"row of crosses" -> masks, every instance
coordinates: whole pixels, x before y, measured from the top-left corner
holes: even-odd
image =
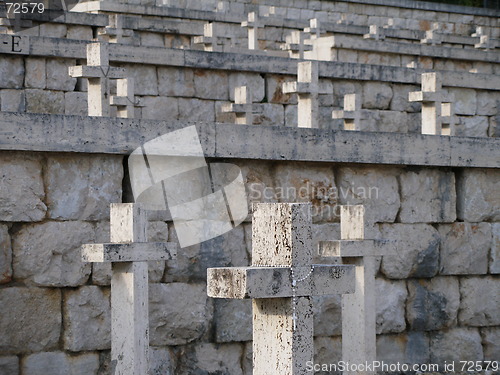
[[[341,240],[320,242],[317,247],[318,255],[338,263],[331,265],[313,265],[312,219],[310,203],[266,203],[254,205],[252,223],[252,263],[250,267],[223,268],[211,268],[207,270],[207,294],[214,298],[252,299],[253,311],[253,371],[255,375],[280,374],[301,375],[306,373],[306,364],[314,358],[312,296],[342,294],[342,359],[351,363],[369,363],[376,360],[376,319],[375,282],[377,257],[394,253],[393,242],[365,239],[365,214],[363,206],[341,206]],[[112,362],[115,374],[142,375],[147,374],[149,361],[148,260],[176,260],[177,248],[174,243],[147,243],[147,213],[140,204],[112,204],[110,216],[110,243],[82,245],[82,258],[84,262],[112,262],[111,300],[112,320]]]

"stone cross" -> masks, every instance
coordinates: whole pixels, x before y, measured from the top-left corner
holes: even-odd
[[[487,50],[492,48],[491,42],[489,36],[487,35],[480,35],[479,38],[479,43],[478,43],[473,46],[477,49],[482,49]]]
[[[393,244],[380,240],[365,240],[365,212],[364,206],[341,206],[341,240],[320,242],[319,247],[320,256],[340,258],[344,264],[354,265],[356,269],[356,293],[342,296],[342,361],[355,364],[373,363],[376,359],[376,319],[375,280],[378,262],[376,257],[387,254],[393,251]],[[357,374],[357,372],[344,372],[344,374]],[[373,372],[362,372],[366,375],[373,374]]]
[[[441,35],[438,31],[440,27],[438,22],[433,22],[431,26],[431,29],[426,31],[425,34],[425,38],[420,40],[422,44],[431,44],[435,45],[437,44],[441,44],[442,40]]]
[[[350,130],[359,131],[361,128],[361,119],[362,115],[360,95],[358,94],[346,94],[344,97],[344,110],[334,110],[332,113],[332,119],[344,119],[344,130]]]
[[[137,204],[112,204],[110,210],[110,243],[102,244],[88,244],[82,246],[82,261],[87,262],[111,262],[112,266],[111,295],[111,312],[112,318],[111,347],[112,373],[118,375],[143,375],[148,373],[149,352],[148,261],[170,260],[176,257],[176,245],[171,243],[147,243],[146,231],[147,227],[146,211]]]
[[[258,27],[260,26],[258,22],[258,17],[256,12],[249,12],[247,21],[243,21],[240,26],[248,29],[248,49],[250,50],[254,50],[258,49]]]
[[[129,78],[121,79],[116,80],[117,86],[117,95],[110,98],[110,105],[117,107],[117,116],[123,118],[134,118],[135,107],[140,105],[138,104],[140,103],[135,101],[134,88],[134,82],[133,78]]]
[[[454,107],[453,103],[447,102],[449,103],[441,103],[441,122],[442,128],[441,135],[445,135],[454,136],[456,135],[456,129]]]
[[[312,265],[311,204],[298,203],[254,204],[252,231],[252,263],[251,267],[215,268],[207,270],[208,281],[207,292],[211,298],[252,298],[253,314],[253,375],[274,375],[278,374],[303,375],[307,374],[306,362],[313,360],[313,329],[312,296],[350,293],[354,292],[354,266],[322,265]]]
[[[447,95],[442,92],[442,85],[440,75],[435,72],[430,73],[422,73],[422,90],[417,92],[409,92],[409,102],[422,102],[422,134],[442,135],[442,103],[450,103],[454,99]],[[448,116],[454,116],[450,113],[447,113]]]
[[[370,39],[381,40],[385,39],[385,35],[383,34],[383,30],[380,29],[379,26],[375,25],[370,25],[369,28],[369,33],[365,34],[364,34],[363,38],[366,39]]]
[[[319,112],[318,103],[319,84],[318,79],[318,61],[308,61],[298,63],[298,78],[296,82],[287,82],[283,83],[283,93],[294,93],[298,94],[298,127],[313,128],[319,128],[318,119]]]
[[[109,15],[109,25],[104,28],[104,30],[100,31],[99,35],[105,36],[106,40],[111,43],[123,43],[125,40],[125,38],[130,38],[134,36],[134,31],[130,29],[124,29],[124,17],[121,15]]]
[[[194,39],[194,43],[197,44],[201,44],[204,46],[204,50],[207,51],[218,51],[217,37],[214,31],[214,24],[210,22],[211,23],[205,23],[204,26],[204,35],[202,36],[195,36]]]
[[[304,27],[304,32],[308,34],[309,34],[309,40],[311,40],[311,45],[313,40],[319,39],[320,35],[320,22],[318,19],[314,18],[310,20],[310,26],[305,28]]]
[[[89,43],[87,46],[87,66],[74,66],[69,68],[69,75],[78,78],[88,78],[88,116],[100,116],[109,117],[110,113],[109,84],[109,79],[121,79],[126,78],[126,72],[124,68],[120,68],[110,67],[109,62],[109,45],[106,43]]]
[[[262,108],[260,105],[252,103],[253,98],[251,90],[248,86],[240,86],[235,88],[235,104],[231,103],[227,105],[222,106],[222,112],[231,113],[235,113],[236,117],[236,124],[241,124],[252,125],[253,121],[253,114],[262,113]]]
[[[387,21],[387,25],[386,23],[383,27],[385,29],[394,29],[395,27],[395,22],[393,18],[389,18]]]
[[[306,38],[306,33],[302,31],[298,30],[294,30],[290,35],[286,36],[286,41],[282,49],[288,51],[291,58],[304,59],[306,51],[312,51],[312,46]]]

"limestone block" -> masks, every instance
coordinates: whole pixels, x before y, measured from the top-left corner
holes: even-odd
[[[392,111],[387,111],[383,110],[378,112],[380,117],[380,121],[378,123],[378,131],[385,132],[389,132],[408,133],[409,127],[408,115],[406,112]]]
[[[498,193],[500,190],[500,170],[486,169],[467,169],[458,175],[457,188],[457,207],[458,219],[471,222],[492,221],[500,221],[500,197]]]
[[[451,172],[426,169],[427,170],[411,171],[401,174],[400,178],[401,190],[401,210],[399,215],[401,223],[453,222],[456,218],[456,206],[455,175]]]
[[[96,286],[84,286],[78,289],[66,291],[64,295],[64,349],[74,352],[97,350],[105,350],[111,348],[111,320],[110,297],[110,290],[101,288]]]
[[[500,129],[499,124],[500,118],[500,114],[496,116],[489,117],[489,123],[488,136],[491,137],[500,137]]]
[[[47,23],[43,23],[41,24],[40,25],[40,36],[44,37],[59,38],[65,38],[67,33],[67,30],[66,25],[60,24]]]
[[[468,116],[466,117],[462,116],[458,116],[458,121],[456,129],[456,136],[483,137],[488,137],[489,125],[488,116]]]
[[[15,278],[30,284],[55,287],[60,286],[77,286],[86,283],[91,271],[91,264],[81,262],[81,245],[85,243],[92,243],[94,239],[94,227],[91,223],[72,221],[74,222],[46,222],[42,224],[25,226],[13,236],[13,251],[14,255],[13,268]]]
[[[192,366],[187,373],[196,374],[194,373],[207,374],[220,374],[243,375],[242,366],[240,361],[243,351],[242,345],[238,344],[227,344],[217,345],[210,343],[200,343],[194,348],[196,361]]]
[[[212,122],[215,121],[215,101],[194,99],[180,98],[178,99],[179,111],[179,120]]]
[[[68,115],[86,116],[88,115],[87,92],[78,92],[65,92],[65,114]]]
[[[336,223],[323,223],[319,224],[312,224],[312,240],[314,244],[318,243],[321,241],[329,241],[338,240],[340,237],[340,224]]]
[[[165,43],[164,36],[161,34],[157,33],[145,32],[141,32],[140,35],[140,40],[141,46],[145,46],[158,47],[164,48],[165,47]]]
[[[0,225],[0,284],[2,284],[10,282],[12,278],[12,257],[11,240],[8,231],[8,227],[5,225]]]
[[[229,100],[234,102],[234,91],[235,87],[246,86],[250,88],[252,95],[252,101],[255,103],[260,103],[264,99],[266,92],[265,93],[266,86],[264,78],[261,75],[241,72],[231,73],[229,76]]]
[[[25,61],[26,76],[25,77],[25,88],[37,88],[42,89],[46,88],[46,58],[31,57],[27,57]]]
[[[0,202],[2,202],[0,209],[0,221],[28,222],[37,221],[42,220],[45,216],[47,208],[43,202],[45,195],[41,173],[42,167],[39,161],[32,156],[20,153],[10,153],[0,155],[0,174],[2,178],[0,181]]]
[[[362,85],[351,81],[345,81],[339,80],[334,83],[333,88],[335,98],[334,105],[340,108],[344,107],[343,106],[344,100],[344,96],[347,94],[361,93],[362,89]]]
[[[320,364],[324,364],[337,363],[342,360],[342,345],[340,337],[314,337],[314,363]],[[318,372],[314,372],[314,374],[332,374],[335,372],[327,371],[322,371]]]
[[[343,49],[338,49],[338,60],[339,62],[352,63],[357,63],[359,59],[358,52],[359,51]]]
[[[407,303],[407,319],[411,329],[415,331],[420,331],[437,330],[450,327],[456,324],[457,315],[460,302],[459,284],[457,279],[452,277],[439,277],[429,280],[412,280],[408,281],[408,285],[409,295]]]
[[[206,293],[205,285],[199,284],[169,283],[171,284],[150,284],[149,301],[150,299],[150,343],[155,346],[168,345],[182,345],[198,339],[206,333],[210,321],[212,317],[212,313]]]
[[[0,332],[0,350],[4,353],[20,354],[29,352],[54,349],[58,347],[61,330],[61,292],[57,289],[13,287],[0,289]]]
[[[358,63],[362,64],[377,65],[382,65],[381,58],[381,54],[377,52],[371,52],[359,51],[358,54]]]
[[[344,205],[356,205],[361,204],[365,205],[366,219],[368,223],[381,222],[394,222],[400,208],[399,185],[396,177],[399,171],[398,169],[380,168],[367,168],[363,167],[349,168],[340,168],[338,172],[338,180],[340,203]]]
[[[484,355],[484,361],[492,361],[500,359],[500,328],[496,327],[490,328],[485,328],[481,330],[482,339]]]
[[[459,320],[461,325],[472,326],[491,326],[500,325],[500,317],[499,280],[493,277],[487,277],[483,278],[473,277],[472,278],[462,279],[460,283],[460,290],[461,296]]]
[[[486,274],[488,270],[488,257],[492,242],[492,234],[491,225],[487,223],[474,224],[462,222],[458,222],[450,225],[440,225],[438,229],[441,237],[441,248],[440,273],[445,275],[472,274]]]
[[[0,61],[0,88],[22,88],[23,86],[25,71],[25,66],[21,57],[10,57],[3,55]]]
[[[285,120],[285,126],[290,127],[297,127],[298,125],[298,116],[297,105],[286,105],[285,108],[285,114],[284,112]]]
[[[25,98],[24,91],[22,90],[9,89],[0,90],[0,104],[1,111],[6,112],[25,112]]]
[[[158,91],[160,96],[180,96],[189,97],[194,96],[195,91],[194,88],[194,74],[192,69],[180,69],[176,67],[158,67]]]
[[[0,374],[3,375],[19,375],[19,358],[15,356],[9,356],[7,357],[0,357]]]
[[[454,103],[455,113],[458,115],[469,115],[471,116],[476,114],[477,104],[477,98],[475,89],[458,88],[454,88],[449,90],[450,94],[454,95]]]
[[[431,225],[421,224],[415,224],[411,225],[401,224],[385,224],[380,226],[380,236],[385,239],[392,240],[396,240],[397,255],[385,256],[382,259],[381,269],[384,275],[391,279],[402,279],[410,277],[432,277],[436,275],[439,265],[439,246],[440,240],[438,232]]]
[[[84,40],[91,41],[93,38],[92,28],[89,26],[71,25],[67,25],[67,33],[66,38],[69,39]]]
[[[63,114],[64,114],[65,110],[64,92],[60,91],[53,91],[34,89],[30,89],[25,91],[26,101],[26,112],[31,113]]]
[[[285,123],[284,112],[284,108],[281,104],[263,103],[261,105],[263,110],[262,113],[254,115],[253,120],[253,124],[256,125],[277,126],[281,126]]]
[[[331,221],[339,221],[338,213],[336,211],[338,200],[338,194],[336,186],[334,173],[332,167],[305,163],[289,163],[285,164],[278,164],[275,169],[276,197],[279,202],[312,202],[312,214],[313,222]]]
[[[271,163],[265,163],[253,161],[241,161],[237,163],[241,170],[247,193],[247,198],[249,202],[249,209],[251,209],[251,203],[274,203],[278,202],[277,191],[274,187],[274,175],[273,177],[274,165]]]
[[[328,296],[312,296],[313,304],[313,313],[314,335],[317,336],[332,336],[341,335],[342,331],[342,327],[341,312],[342,312],[341,299],[341,295],[332,295]]]
[[[389,109],[390,105],[393,95],[392,89],[390,85],[378,82],[367,82],[363,87],[363,108],[370,109]]]
[[[457,328],[446,331],[438,331],[430,334],[430,362],[442,365],[446,362],[449,363],[452,361],[459,363],[459,361],[479,361],[483,359],[483,352],[481,344],[481,338],[477,329]],[[444,370],[442,366],[440,370]]]
[[[235,342],[252,341],[252,305],[251,300],[223,299],[215,299],[214,304],[215,339],[217,343],[230,342]]]
[[[223,100],[228,100],[229,96],[229,84],[228,75],[226,72],[201,69],[196,69],[194,72],[194,80],[195,96],[202,99]]]
[[[141,98],[141,104],[145,106],[142,109],[142,119],[151,119],[165,121],[171,121],[177,119],[179,114],[178,105],[178,101],[176,98],[166,97],[153,97],[150,96]]]
[[[489,91],[477,91],[477,109],[476,111],[477,115],[482,115],[493,116],[499,113],[500,96],[498,93]]]
[[[48,374],[55,375],[81,374],[90,375],[97,375],[99,368],[99,355],[96,353],[88,353],[75,356],[70,356],[62,352],[43,352],[29,355],[22,361],[22,373],[28,375],[44,375]]]
[[[292,82],[296,81],[296,77],[292,76],[274,75],[267,75],[265,89],[266,87],[266,97],[268,102],[272,103],[293,104],[297,104],[297,99],[296,95],[283,93],[282,87],[285,82]]]
[[[408,132],[411,133],[421,134],[421,113],[409,113],[408,116]]]
[[[493,223],[491,224],[493,240],[492,241],[492,246],[491,250],[490,259],[489,272],[492,274],[500,274],[500,223]]]
[[[76,61],[67,59],[64,60],[60,59],[47,59],[46,64],[46,85],[47,89],[53,90],[68,91],[73,91],[76,85],[77,79],[70,76],[68,72],[69,67],[76,65]]]
[[[429,363],[430,352],[429,351],[429,339],[425,332],[411,331],[407,333],[388,335],[378,335],[376,343],[377,360],[389,364],[405,363],[410,364],[418,364]]]
[[[242,359],[242,367],[244,375],[253,375],[253,344],[252,342],[248,342],[244,344],[244,349]]]
[[[149,375],[172,375],[175,373],[176,361],[174,354],[167,348],[150,347],[150,353],[149,351],[150,359],[150,366]]]
[[[158,96],[158,78],[155,66],[149,65],[126,65],[125,67],[129,75],[134,78],[135,95],[145,95]]]
[[[377,334],[386,333],[395,333],[402,332],[406,329],[405,314],[405,304],[407,296],[406,283],[403,281],[393,281],[382,279],[376,279],[376,312]]]
[[[418,91],[421,89],[417,86],[413,85],[393,85],[392,88],[394,94],[391,102],[390,109],[393,111],[420,112],[421,104],[417,102],[408,102],[408,96],[409,92]]]

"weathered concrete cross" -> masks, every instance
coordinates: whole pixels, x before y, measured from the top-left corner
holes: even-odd
[[[435,22],[433,22],[431,26],[431,29],[426,31],[425,34],[425,38],[420,41],[423,44],[430,44],[434,45],[442,43],[442,39],[441,35],[438,30],[439,30],[439,23]]]
[[[298,63],[298,78],[296,82],[287,82],[283,83],[283,93],[294,93],[298,94],[298,127],[313,128],[319,128],[318,118],[319,114],[318,99],[319,88],[318,75],[318,61],[308,61]]]
[[[87,66],[77,66],[69,67],[69,75],[78,78],[88,78],[88,116],[100,116],[109,117],[110,113],[109,84],[109,79],[121,79],[126,78],[126,72],[124,68],[120,68],[110,67],[109,62],[109,45],[106,43],[91,43],[87,45]]]
[[[280,204],[255,204],[254,209],[252,231],[252,266],[237,268],[216,268],[208,269],[208,296],[216,298],[253,298],[253,375],[274,375],[278,374],[301,375],[307,374],[306,362],[313,360],[313,320],[311,296],[352,293],[354,289],[354,266],[322,265],[312,265],[311,204],[284,203]]]
[[[243,21],[240,26],[248,29],[248,50],[254,50],[258,49],[258,30],[259,26],[258,17],[256,12],[249,12],[247,21]]]
[[[204,36],[195,36],[193,40],[194,44],[202,44],[204,47],[204,51],[219,51],[217,41],[217,37],[215,33],[215,29],[214,24],[210,22],[204,24]]]
[[[451,96],[442,92],[442,85],[440,75],[435,72],[430,73],[423,73],[421,78],[422,90],[417,92],[409,92],[409,102],[422,102],[422,134],[441,135],[446,135],[447,131],[443,133],[442,128],[443,119],[442,114],[442,103],[450,103],[454,100]],[[454,127],[453,120],[452,106],[445,106],[446,114],[452,120],[444,119],[446,123],[451,124],[448,128]]]
[[[148,277],[148,260],[170,260],[176,257],[176,245],[172,243],[148,243],[146,234],[147,224],[146,212],[137,204],[112,204],[110,210],[110,236],[111,243],[103,244],[88,244],[82,246],[82,261],[87,262],[112,262],[111,299],[112,331],[111,336],[111,357],[114,370],[113,374],[120,375],[143,375],[148,373],[149,340]]]
[[[242,124],[251,125],[253,122],[253,114],[262,113],[262,105],[252,103],[253,97],[249,86],[240,86],[235,88],[235,103],[230,103],[226,105],[222,106],[221,111],[229,113],[235,113],[236,117],[236,124]]]
[[[373,363],[376,359],[376,321],[375,278],[377,271],[377,256],[391,254],[394,249],[392,243],[379,240],[365,240],[365,212],[364,206],[341,206],[341,240],[320,242],[319,247],[320,256],[340,258],[344,264],[356,265],[356,293],[342,296],[342,360],[354,364]],[[345,372],[345,374],[358,374],[355,372]],[[362,372],[367,375],[373,372]]]
[[[332,119],[344,119],[344,130],[352,130],[359,131],[361,123],[361,101],[358,94],[346,94],[344,97],[344,110],[334,110],[332,113]]]
[[[117,85],[117,95],[111,96],[110,101],[110,105],[117,107],[117,116],[123,118],[134,118],[135,107],[140,106],[139,101],[135,102],[134,87],[134,82],[133,78],[129,78],[119,79],[116,81]]]
[[[370,39],[381,40],[385,39],[385,36],[382,29],[379,26],[375,25],[370,25],[369,28],[369,33],[363,35],[363,38],[366,39]]]
[[[128,29],[124,28],[125,21],[124,16],[120,15],[109,15],[109,25],[104,28],[104,30],[100,31],[98,35],[104,36],[108,42],[113,43],[122,43],[127,39],[125,38],[130,38],[134,36],[134,32],[132,29]]]
[[[291,34],[286,36],[286,40],[285,44],[284,44],[281,49],[289,52],[289,57],[293,58],[304,59],[306,51],[312,51],[312,44],[306,44],[306,33],[302,31],[298,30],[294,30]]]

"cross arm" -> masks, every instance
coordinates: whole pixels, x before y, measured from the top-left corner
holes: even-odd
[[[333,110],[335,111],[332,111],[332,118],[335,119],[348,119],[352,120],[356,119],[357,115],[356,111],[337,110]]]
[[[222,112],[246,113],[251,113],[258,114],[263,112],[263,110],[262,106],[257,103],[258,104],[244,104],[228,103],[230,104],[223,105],[221,108]]]
[[[332,266],[324,265],[316,265],[312,267],[294,267],[294,273],[296,280],[296,289],[294,294],[293,288],[291,267],[257,267],[211,268],[207,270],[208,285],[207,290],[208,296],[215,298],[233,298],[237,299],[254,298],[277,298],[297,296],[328,295],[353,293],[355,285],[355,272],[353,266],[337,265]]]
[[[336,241],[319,241],[319,255],[326,257],[352,257],[375,256],[380,256],[395,255],[396,251],[396,242],[387,240],[340,240]]]
[[[117,244],[119,243],[93,244],[86,244],[82,246],[82,261],[87,262],[135,262],[157,260],[168,260],[175,259],[177,254],[177,244],[168,242],[144,243],[134,242],[136,243]]]
[[[312,93],[317,90],[313,90],[317,87],[314,87],[311,83],[307,82],[298,82],[294,81],[296,82],[284,82],[282,87],[283,93],[291,94],[295,93],[300,94],[312,94]]]
[[[123,68],[110,67],[90,66],[74,66],[69,68],[69,75],[74,78],[103,78],[107,77],[113,79],[126,78],[126,70]]]

